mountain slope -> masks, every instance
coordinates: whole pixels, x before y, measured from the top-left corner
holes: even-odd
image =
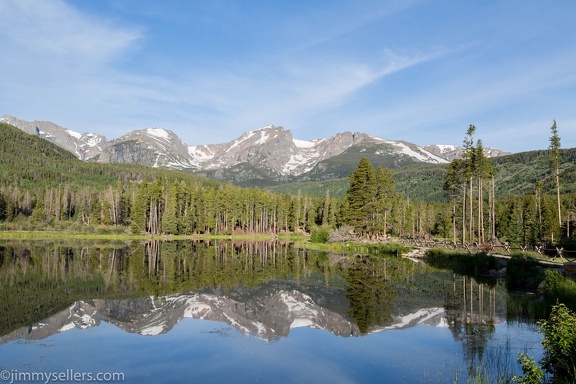
[[[398,190],[411,198],[438,201],[442,201],[444,193],[442,189],[446,160],[461,157],[462,147],[443,145],[431,145],[424,148],[408,142],[388,140],[363,133],[343,132],[324,139],[305,141],[294,138],[291,132],[281,127],[271,126],[245,133],[236,139],[226,143],[188,146],[173,132],[158,128],[150,128],[131,132],[119,138],[109,141],[103,136],[91,134],[83,134],[43,121],[27,122],[11,116],[4,116],[0,120],[10,122],[26,132],[54,143],[74,154],[77,158],[93,162],[135,164],[158,168],[177,169],[246,187],[269,187],[281,184],[298,183],[275,189],[293,191],[307,183],[304,188],[317,190],[315,194],[325,195],[325,189],[315,186],[314,182],[329,182],[340,179],[333,188],[334,196],[339,195],[345,191],[346,178],[356,167],[361,158],[367,157],[374,166],[381,166],[395,170]],[[526,184],[534,183],[536,178],[545,178],[549,170],[545,164],[517,164],[507,158],[502,151],[485,148],[485,156],[492,157],[503,171],[497,171],[497,177],[503,180],[495,187],[500,195],[513,191],[524,193],[530,189]],[[564,165],[565,178],[573,171]]]
[[[18,128],[29,134],[37,136],[47,140],[63,148],[72,153],[81,160],[86,160],[99,154],[106,143],[106,138],[101,135],[91,133],[81,134],[75,131],[63,128],[51,122],[45,121],[38,121],[28,122],[9,115],[6,115],[0,118],[0,122],[6,123]]]
[[[462,153],[464,152],[464,148],[458,146],[452,145],[446,145],[432,144],[424,147],[424,149],[438,156],[450,161],[462,158]],[[501,150],[497,149],[489,148],[483,148],[484,156],[491,158],[504,156],[512,154],[509,152],[505,152]]]
[[[446,163],[447,161],[412,143],[388,140],[362,133],[342,132],[328,138],[308,141],[299,140],[293,137],[291,132],[281,127],[270,126],[245,133],[236,139],[227,143],[202,145],[187,147],[173,132],[158,128],[152,128],[134,131],[108,142],[103,136],[79,133],[48,122],[27,122],[11,116],[3,116],[2,120],[16,126],[26,132],[46,139],[73,153],[80,159],[104,163],[130,163],[170,169],[184,169],[218,179],[248,185],[260,184],[265,185],[280,181],[287,181],[294,177],[312,172],[308,179],[323,179],[341,176],[351,170],[351,165],[338,165],[343,161],[356,161],[359,153],[367,150],[380,158],[385,158],[384,163],[391,166],[401,166],[414,163]]]
[[[35,189],[46,186],[57,186],[68,183],[72,183],[77,186],[86,186],[101,188],[116,184],[119,179],[124,182],[139,181],[144,179],[153,180],[160,177],[170,180],[178,179],[207,184],[218,184],[214,181],[184,172],[153,168],[135,164],[102,164],[82,161],[68,151],[57,145],[36,135],[30,135],[8,124],[0,122],[0,185],[17,186]]]
[[[413,144],[387,140],[365,134],[348,132],[340,133],[328,138],[311,141],[303,141],[293,138],[291,132],[280,127],[271,126],[255,131],[247,132],[237,139],[226,144],[208,145],[190,147],[190,152],[207,176],[223,180],[232,180],[238,183],[249,181],[254,184],[254,179],[261,180],[268,178],[278,181],[298,177],[305,179],[332,179],[347,175],[353,168],[361,156],[353,155],[370,149],[375,156],[386,157],[389,164],[399,164],[419,162],[444,163],[447,161],[428,152]],[[258,167],[263,173],[254,172]]]
[[[540,150],[496,157],[492,159],[495,172],[495,191],[498,198],[518,195],[533,194],[536,181],[542,180],[544,193],[555,194],[555,186],[550,163],[550,157],[547,150]],[[410,198],[425,201],[446,202],[447,198],[443,189],[443,185],[447,170],[447,164],[428,164],[420,163],[392,169],[397,191]],[[300,193],[323,198],[329,188],[331,197],[343,197],[348,187],[348,177],[330,180],[309,178],[304,174],[302,178],[296,178],[292,182],[266,187],[272,191],[279,193]],[[560,169],[561,193],[566,194],[576,192],[576,148],[560,150],[561,165]],[[374,166],[383,165],[377,158],[368,156]]]
[[[188,148],[179,138],[176,134],[171,131],[158,128],[149,128],[147,129],[134,131],[107,143],[99,154],[88,160],[97,161],[101,163],[124,163],[145,165],[157,168],[178,169],[195,169],[196,167],[191,161],[188,152]]]
[[[429,163],[436,164],[445,164],[447,161],[429,153],[416,145],[410,143],[389,141],[375,138],[371,138],[348,148],[340,154],[319,162],[311,171],[299,177],[299,181],[315,181],[336,179],[348,176],[351,172],[355,170],[361,158],[367,158],[375,167],[380,166],[387,168],[394,169],[417,164]]]

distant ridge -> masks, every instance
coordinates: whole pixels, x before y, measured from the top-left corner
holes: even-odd
[[[244,133],[236,139],[226,143],[187,146],[174,132],[160,128],[150,128],[134,131],[113,140],[107,140],[104,136],[92,133],[80,133],[48,121],[37,121],[29,122],[6,114],[0,120],[33,135],[39,136],[56,144],[72,153],[81,160],[93,162],[137,164],[159,168],[185,170],[223,181],[229,181],[243,185],[256,185],[290,181],[296,178],[304,180],[332,179],[346,176],[357,164],[359,157],[370,157],[376,163],[392,168],[421,163],[446,164],[460,153],[458,147],[434,145],[423,148],[415,144],[403,141],[390,140],[359,132],[342,132],[327,138],[306,141],[294,138],[290,130],[272,125]],[[502,155],[503,151],[487,149],[487,156]]]

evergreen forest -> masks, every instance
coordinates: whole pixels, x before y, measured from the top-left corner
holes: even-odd
[[[381,239],[391,237],[438,238],[460,243],[505,242],[513,246],[534,246],[544,244],[571,246],[574,242],[574,227],[576,223],[575,150],[561,150],[554,121],[549,150],[490,159],[483,156],[481,140],[475,140],[475,127],[471,125],[464,138],[465,155],[447,166],[412,166],[392,171],[363,157],[347,179],[336,184],[324,183],[319,191],[308,193],[305,187],[281,192],[256,187],[244,188],[227,183],[221,183],[186,172],[152,168],[130,164],[100,164],[80,161],[72,154],[45,140],[25,133],[5,123],[0,123],[0,230],[49,230],[91,233],[116,233],[158,235],[233,234],[254,234],[311,233],[320,228],[333,232],[344,231],[366,239]]]

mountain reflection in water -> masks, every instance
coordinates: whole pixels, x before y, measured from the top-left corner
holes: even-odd
[[[498,323],[505,322],[507,292],[499,281],[477,283],[475,279],[397,257],[331,254],[304,250],[287,243],[276,242],[188,241],[170,242],[150,241],[138,243],[93,243],[71,244],[43,241],[2,241],[0,248],[0,345],[17,340],[39,340],[71,330],[93,328],[107,322],[128,333],[152,336],[169,333],[181,320],[187,318],[209,320],[227,324],[243,334],[267,341],[279,341],[296,328],[305,327],[319,329],[341,337],[359,336],[409,328],[422,324],[450,330],[453,339],[461,344],[468,372],[473,375],[474,368],[482,358]]]

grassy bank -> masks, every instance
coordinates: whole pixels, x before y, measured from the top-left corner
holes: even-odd
[[[287,241],[293,241],[293,237],[288,235],[256,234],[228,235],[144,235],[124,233],[81,233],[53,231],[0,231],[0,239],[75,239],[90,240],[94,239],[101,240],[160,240],[164,241],[181,240],[250,240],[267,241],[277,239]],[[295,239],[301,240],[304,238],[300,236]]]
[[[334,253],[367,254],[372,256],[387,255],[387,256],[394,255],[399,256],[410,251],[412,249],[401,244],[391,243],[379,243],[371,244],[351,242],[323,243],[316,243],[305,241],[296,241],[295,246],[303,249]]]

